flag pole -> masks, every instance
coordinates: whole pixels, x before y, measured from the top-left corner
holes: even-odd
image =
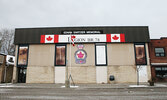
[[[71,60],[72,62],[71,55],[71,45],[72,41],[71,32],[70,34],[70,69],[69,82],[70,87],[71,85],[71,80],[70,82],[71,72]]]
[[[68,69],[69,65],[67,65],[66,68],[66,75],[65,86],[66,88],[70,88],[69,81],[68,73]],[[70,35],[70,39],[69,37],[70,47],[70,67],[71,65],[71,32]]]

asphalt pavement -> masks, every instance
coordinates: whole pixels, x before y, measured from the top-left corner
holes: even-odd
[[[155,86],[149,86],[147,83],[138,85],[134,84],[76,84],[76,86],[71,86],[71,88],[66,88],[65,89],[64,84],[13,84],[9,83],[7,84],[0,84],[0,100],[167,100],[167,83],[156,83]]]

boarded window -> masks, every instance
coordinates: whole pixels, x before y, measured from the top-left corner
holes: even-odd
[[[56,60],[55,58],[56,62],[55,60],[55,66],[65,66],[66,64],[66,46],[64,45],[56,45],[56,54],[55,52],[56,56],[55,54]]]
[[[20,66],[27,66],[28,62],[28,46],[19,46],[18,53],[18,60],[17,65]]]
[[[146,65],[147,64],[146,60],[146,56],[145,45],[143,44],[135,44],[135,51],[136,61],[136,65]]]
[[[104,44],[96,44],[96,65],[101,65],[99,66],[103,65],[103,66],[107,65],[107,61],[106,52],[106,45]]]

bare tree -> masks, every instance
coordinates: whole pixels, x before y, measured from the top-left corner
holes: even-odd
[[[1,36],[0,41],[0,49],[1,53],[7,54],[10,55],[14,55],[15,50],[14,39],[14,30],[10,29],[2,29],[0,32],[0,38]]]
[[[3,41],[1,41],[2,39],[2,32],[0,30],[0,50],[2,46],[1,42]]]

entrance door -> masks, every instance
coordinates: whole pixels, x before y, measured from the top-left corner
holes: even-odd
[[[18,67],[18,83],[26,83],[26,72],[27,68],[23,67]]]

